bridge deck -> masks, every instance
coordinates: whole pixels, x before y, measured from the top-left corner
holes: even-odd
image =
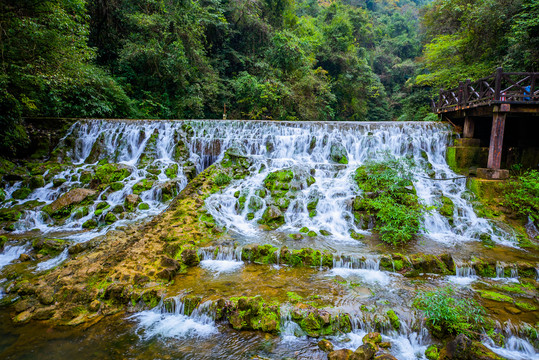
[[[503,68],[498,68],[495,73],[490,76],[474,81],[468,80],[459,83],[458,87],[447,90],[440,89],[438,101],[433,101],[432,107],[434,113],[441,114],[475,108],[482,107],[491,107],[499,105],[501,109],[507,104],[511,105],[505,111],[512,111],[511,108],[520,109],[528,113],[539,112],[539,73],[515,72],[503,72]]]

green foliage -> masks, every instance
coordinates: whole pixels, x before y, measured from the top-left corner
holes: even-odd
[[[530,170],[522,175],[511,178],[506,184],[504,188],[504,204],[520,214],[526,216],[530,216],[534,222],[539,222],[539,172],[535,170]]]
[[[539,60],[537,31],[539,27],[539,6],[535,0],[528,0],[509,2],[502,0],[436,0],[426,6],[421,22],[426,33],[426,43],[423,53],[425,70],[415,78],[415,83],[430,86],[434,89],[440,87],[449,88],[455,86],[464,79],[477,79],[492,74],[496,67],[501,66],[508,70],[519,71],[537,71]]]
[[[450,287],[445,287],[429,292],[422,291],[418,292],[414,301],[414,306],[424,311],[427,319],[427,324],[433,331],[433,335],[440,338],[450,335],[464,334],[475,338],[477,333],[486,323],[486,310],[473,299],[462,298]]]
[[[356,208],[373,214],[376,220],[374,230],[379,234],[382,241],[394,245],[404,244],[413,239],[415,235],[419,232],[425,211],[425,207],[420,203],[413,187],[413,162],[405,158],[397,158],[387,155],[385,160],[377,162],[371,161],[356,170],[355,179],[359,187],[363,192],[363,197]]]
[[[214,182],[217,186],[221,187],[226,185],[230,183],[231,179],[229,176],[223,173],[218,173],[215,177]]]

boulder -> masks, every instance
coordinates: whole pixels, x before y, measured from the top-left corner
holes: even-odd
[[[130,194],[128,195],[127,195],[124,202],[124,206],[127,211],[131,211],[131,212],[135,210],[137,205],[139,204],[141,200],[138,194]]]
[[[348,349],[341,349],[339,350],[333,351],[328,354],[328,360],[350,360],[353,353],[354,352]]]
[[[460,334],[453,340],[447,343],[444,349],[441,350],[439,360],[505,360],[504,358],[496,354],[479,342],[474,341],[462,334]]]
[[[335,142],[331,145],[329,159],[333,162],[341,164],[348,164],[347,151],[345,147],[340,143]]]
[[[89,189],[75,188],[66,193],[61,196],[56,200],[42,209],[46,213],[51,216],[66,216],[70,214],[71,208],[75,205],[79,204],[85,200],[94,196],[98,193],[97,192]]]

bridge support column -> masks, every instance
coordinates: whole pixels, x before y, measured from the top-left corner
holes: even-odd
[[[477,168],[477,177],[486,179],[497,180],[507,179],[509,176],[509,170],[501,169],[501,160],[506,116],[506,112],[500,112],[496,107],[493,115],[493,119],[490,140],[490,144],[487,165],[488,168]]]
[[[501,165],[501,160],[503,143],[504,131],[505,127],[506,113],[494,112],[490,139],[489,155],[488,158],[487,167],[491,169],[500,169]]]
[[[464,126],[463,131],[463,137],[466,138],[473,138],[474,134],[474,127],[475,123],[474,119],[469,116],[465,116]]]

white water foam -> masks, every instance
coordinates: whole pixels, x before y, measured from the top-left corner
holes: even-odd
[[[137,332],[143,339],[158,338],[191,338],[208,337],[217,333],[218,330],[213,319],[204,312],[204,303],[189,316],[184,314],[184,307],[180,299],[176,299],[176,305],[172,311],[168,311],[162,303],[152,310],[143,311],[135,314],[129,318],[138,321]]]
[[[23,254],[26,250],[27,249],[23,246],[17,246],[5,245],[4,249],[3,250],[0,254],[0,269],[1,269],[12,262],[13,261],[19,258],[21,254]]]
[[[59,255],[50,259],[46,261],[44,261],[38,264],[35,271],[37,272],[49,270],[59,265],[66,260],[67,260],[68,256],[68,248],[66,247]]]
[[[505,342],[503,347],[496,346],[490,339],[484,342],[484,345],[497,354],[505,358],[513,360],[539,360],[539,354],[531,344],[527,340],[514,336],[510,336]]]
[[[363,282],[371,284],[376,284],[384,286],[389,284],[391,280],[390,274],[379,270],[379,259],[370,259],[362,260],[355,258],[351,258],[344,260],[341,258],[337,260],[335,256],[333,268],[329,272],[332,276],[353,277],[359,277]]]

